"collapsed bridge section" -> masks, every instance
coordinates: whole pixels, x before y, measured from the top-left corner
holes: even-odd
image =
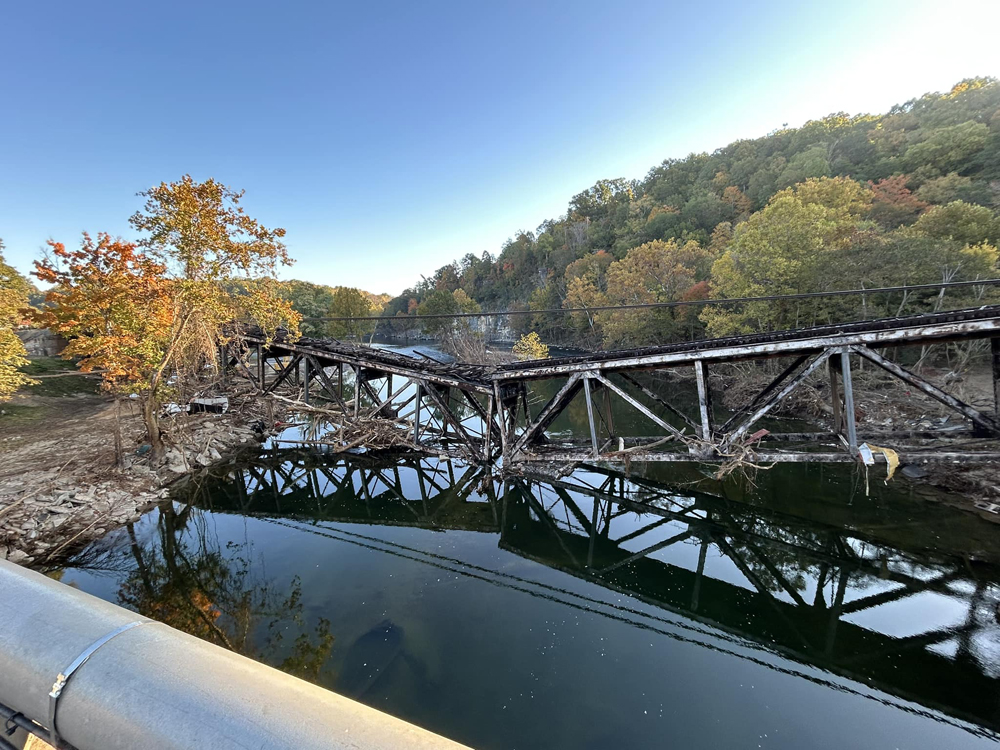
[[[790,461],[856,462],[863,440],[890,441],[903,461],[984,461],[1000,458],[990,443],[973,450],[955,445],[955,439],[1000,437],[1000,305],[699,341],[491,366],[451,363],[323,339],[269,340],[256,331],[243,338],[250,348],[225,351],[225,361],[253,380],[264,394],[291,380],[301,385],[306,402],[315,391],[337,405],[344,419],[382,418],[410,431],[415,445],[445,443],[477,461],[490,462],[502,457],[507,465],[532,462],[730,461],[748,458],[766,463]],[[968,422],[971,431],[876,432],[858,428],[852,368],[863,361],[945,406]],[[947,392],[887,356],[892,347],[990,339],[995,404],[986,412]],[[773,433],[754,428],[814,374],[828,378],[833,424],[830,432]],[[711,366],[784,357],[789,364],[762,389],[721,420],[713,406],[709,380]],[[692,409],[655,375],[692,367],[698,393]],[[580,440],[552,428],[557,419],[582,398],[590,437]],[[647,435],[628,434],[615,428],[613,402],[639,413],[649,427]],[[528,389],[547,383],[554,394],[534,414]]]
[[[409,446],[449,450],[476,462],[490,462],[498,457],[499,427],[495,406],[491,369],[480,365],[442,362],[427,355],[416,357],[368,346],[350,344],[330,339],[300,338],[288,341],[282,334],[270,339],[253,329],[223,347],[222,357],[227,370],[234,370],[255,383],[262,394],[274,393],[281,385],[290,383],[301,388],[302,400],[308,405],[318,397],[337,406],[336,418],[343,424],[380,422],[410,435]]]

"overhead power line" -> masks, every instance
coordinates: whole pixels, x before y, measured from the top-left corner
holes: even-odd
[[[903,286],[779,295],[696,300],[688,300],[654,303],[532,310],[516,310],[500,312],[458,313],[396,316],[322,317],[304,317],[303,320],[331,322],[340,321],[376,321],[391,322],[397,320],[414,320],[500,317],[518,315],[589,313],[616,310],[681,307],[686,306],[713,305],[790,300],[930,290],[937,290],[955,287],[968,287],[1000,284],[1000,278],[974,281],[948,282]]]

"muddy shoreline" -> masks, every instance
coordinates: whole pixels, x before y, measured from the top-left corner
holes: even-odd
[[[182,414],[163,420],[167,450],[164,462],[154,466],[142,437],[144,432],[137,408],[123,408],[119,414],[125,466],[117,466],[115,447],[115,404],[105,397],[91,395],[49,401],[35,398],[31,403],[33,413],[19,420],[0,422],[0,552],[5,559],[31,567],[47,568],[83,545],[105,535],[110,530],[138,520],[141,515],[167,499],[172,485],[187,475],[219,461],[232,453],[258,444],[274,421],[274,405],[260,402],[250,393],[231,395],[232,409],[224,414]]]

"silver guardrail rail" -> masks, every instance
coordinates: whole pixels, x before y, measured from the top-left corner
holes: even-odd
[[[260,748],[383,750],[402,748],[457,750],[464,746],[364,705],[134,613],[9,562],[0,561],[0,702],[57,734],[56,739],[82,750],[128,749],[165,750]]]

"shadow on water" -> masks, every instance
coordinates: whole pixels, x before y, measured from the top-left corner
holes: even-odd
[[[89,548],[62,574],[69,583],[478,747],[724,746],[811,747],[869,746],[950,747],[990,742],[1000,728],[1000,542],[990,524],[896,492],[867,500],[837,498],[854,481],[851,472],[793,466],[774,470],[751,497],[693,474],[680,484],[586,466],[563,479],[529,475],[501,481],[478,467],[411,457],[390,464],[359,456],[329,457],[305,450],[270,451],[212,468],[160,510]]]
[[[356,640],[349,649],[344,660],[342,676],[338,683],[338,689],[343,694],[356,699],[363,698],[368,692],[396,661],[403,649],[404,629],[389,620],[384,620]]]

